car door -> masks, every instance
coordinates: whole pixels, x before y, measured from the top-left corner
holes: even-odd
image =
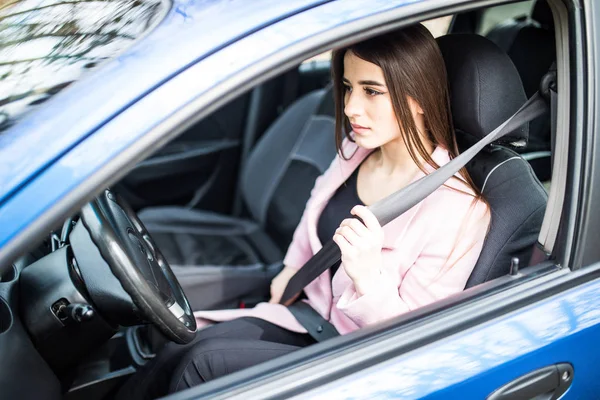
[[[424,344],[400,357],[393,358],[384,363],[367,368],[306,394],[310,398],[371,398],[484,399],[546,398],[555,399],[568,392],[567,398],[595,398],[600,388],[596,378],[596,362],[600,352],[594,344],[600,329],[597,302],[600,295],[600,280],[596,279],[576,288],[542,300],[532,305],[482,323],[463,327],[458,333]],[[597,274],[600,263],[590,267]],[[443,327],[438,335],[444,336]]]

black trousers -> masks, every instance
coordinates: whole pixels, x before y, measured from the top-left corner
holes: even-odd
[[[115,398],[126,400],[151,399],[163,396],[171,392],[179,391],[289,353],[300,348],[313,344],[315,340],[307,334],[301,334],[289,331],[263,320],[255,318],[241,318],[214,325],[198,332],[195,339],[187,345],[168,343],[157,355],[126,382]]]

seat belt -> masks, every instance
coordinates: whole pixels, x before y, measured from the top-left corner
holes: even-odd
[[[437,170],[414,182],[368,207],[378,220],[382,227],[416,205],[432,193],[458,172],[486,146],[513,131],[517,128],[545,113],[548,109],[547,103],[537,91],[519,110],[503,123],[468,149]],[[325,271],[341,259],[341,253],[336,243],[331,239],[290,279],[280,301],[281,304],[287,304],[310,283]]]
[[[551,112],[550,124],[551,142],[551,168],[554,169],[555,154],[562,152],[556,151],[557,115],[557,107],[558,103],[557,88],[557,72],[556,61],[551,66],[549,71],[542,79],[540,86],[540,92],[550,104]],[[552,249],[555,244],[558,232],[558,229],[552,224],[551,219],[545,218],[542,224],[539,235],[539,241],[541,245],[541,252],[537,246],[534,251],[530,262],[536,263],[548,259],[549,255],[548,249]],[[560,177],[560,172],[559,170],[558,181],[552,184],[557,185],[561,188],[559,193],[565,190],[561,183],[564,182]],[[549,203],[548,209],[552,209],[552,204]]]
[[[289,310],[296,319],[307,331],[310,336],[318,342],[326,340],[340,335],[339,333],[333,324],[332,324],[324,318],[306,302],[299,301],[288,306]]]

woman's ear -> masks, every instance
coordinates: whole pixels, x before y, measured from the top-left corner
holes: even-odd
[[[408,96],[407,97],[409,106],[411,110],[413,117],[416,117],[418,113],[419,114],[424,114],[422,109],[421,107],[412,97]]]

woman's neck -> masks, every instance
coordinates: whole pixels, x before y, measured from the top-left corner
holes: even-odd
[[[374,155],[373,163],[383,173],[388,175],[405,174],[413,174],[420,170],[419,165],[417,165],[410,155],[407,147],[402,138],[387,143],[379,148],[379,149]],[[433,145],[429,143],[424,143],[426,151],[430,154],[433,152]],[[425,162],[418,153],[416,155],[420,164]]]

